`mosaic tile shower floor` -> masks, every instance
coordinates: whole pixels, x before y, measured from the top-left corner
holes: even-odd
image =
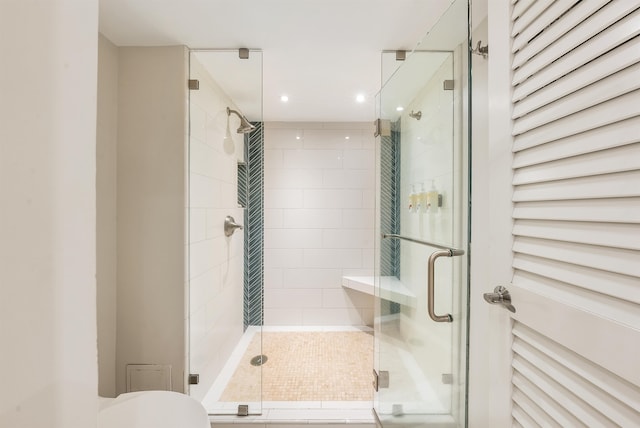
[[[262,366],[262,401],[370,401],[373,397],[371,371],[373,364],[373,336],[370,332],[356,331],[326,331],[324,332],[264,332],[262,336],[262,351],[260,347],[260,335],[254,335],[235,372],[220,397],[220,401],[260,401],[260,367],[253,366],[250,362],[253,357],[264,353],[268,359]]]

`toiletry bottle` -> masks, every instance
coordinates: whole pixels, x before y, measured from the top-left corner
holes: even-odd
[[[416,198],[417,196],[415,192],[415,186],[411,184],[411,191],[410,191],[408,204],[409,212],[414,212],[416,203]]]
[[[427,208],[430,212],[434,212],[438,207],[438,192],[436,188],[435,187],[433,180],[432,180],[431,184],[431,188],[427,193],[426,200],[427,198]]]
[[[421,188],[420,191],[417,196],[417,198],[416,211],[421,212],[425,211],[426,209],[426,196],[427,194],[424,187],[424,183],[420,183]]]

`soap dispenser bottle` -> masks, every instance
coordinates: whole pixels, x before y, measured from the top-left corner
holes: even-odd
[[[415,210],[416,205],[417,195],[415,191],[415,187],[412,183],[411,188],[411,190],[408,199],[408,204],[409,212],[414,212]]]
[[[435,187],[434,182],[432,179],[431,185],[431,189],[427,192],[426,199],[427,208],[430,212],[434,212],[438,206],[438,201],[439,197],[437,189]]]

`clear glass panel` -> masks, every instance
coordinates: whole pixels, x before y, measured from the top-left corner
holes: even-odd
[[[247,191],[250,182],[248,170],[263,166],[253,164],[250,150],[255,147],[261,150],[262,138],[262,51],[251,51],[248,59],[240,59],[237,50],[190,52],[190,79],[197,80],[199,88],[190,90],[189,187],[189,357],[190,373],[199,375],[199,383],[190,386],[190,395],[202,401],[209,414],[238,414],[238,405],[248,405],[248,414],[261,414],[261,366],[251,359],[262,354],[262,268],[250,283],[245,279],[262,264],[261,251],[251,252],[248,245],[256,233],[253,227],[235,228],[231,225],[229,237],[225,233],[225,222],[230,215],[237,225],[248,225],[247,217],[258,210],[262,213],[262,200],[260,195],[249,201]],[[236,91],[228,82],[239,80],[244,82],[243,88]]]
[[[377,233],[376,291],[379,301],[376,313],[376,352],[375,365],[381,379],[374,406],[382,424],[405,424],[429,426],[433,423],[450,423],[454,426],[466,426],[466,408],[467,256],[441,257],[434,264],[434,306],[436,315],[451,314],[453,322],[435,322],[428,314],[427,278],[429,257],[442,246],[467,250],[468,169],[466,124],[463,110],[467,98],[468,6],[467,1],[456,1],[400,67],[383,57],[383,75],[390,75],[378,97],[378,117],[382,118],[381,135],[377,138],[379,177]],[[381,234],[391,234],[436,244],[432,245],[390,237],[382,238]]]

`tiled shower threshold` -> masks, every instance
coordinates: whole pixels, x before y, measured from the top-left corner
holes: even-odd
[[[247,416],[237,416],[233,414],[216,414],[208,416],[213,425],[242,424],[293,424],[297,425],[308,424],[349,424],[354,428],[373,428],[375,421],[372,411],[373,401],[263,401],[261,414],[255,414]],[[249,327],[236,349],[230,358],[223,372],[227,374],[227,378],[222,378],[214,385],[202,402],[211,414],[211,409],[215,409],[215,413],[233,413],[234,409],[230,407],[233,403],[215,404],[213,397],[220,396],[234,370],[244,353],[254,333],[259,331],[259,327]],[[339,326],[263,326],[262,332],[347,331],[372,331],[370,327]],[[248,403],[252,409],[259,403]]]

